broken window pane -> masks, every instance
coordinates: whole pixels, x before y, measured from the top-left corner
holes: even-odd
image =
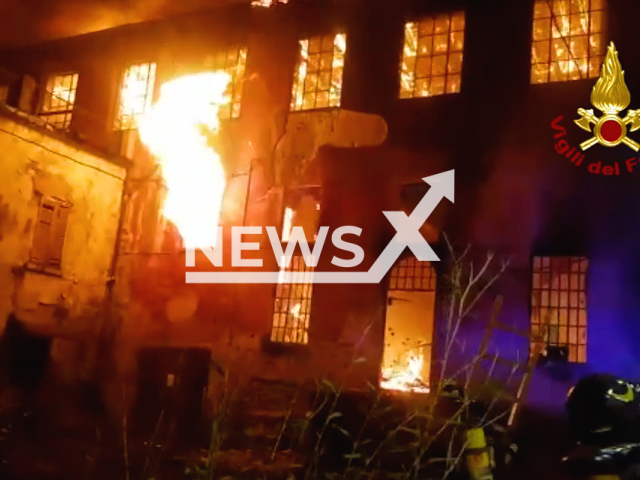
[[[604,10],[604,0],[555,0],[551,3],[547,0],[536,0],[534,8],[534,16],[532,36],[533,43],[531,58],[531,83],[545,83],[597,77],[604,57],[605,43],[602,33],[605,27]]]

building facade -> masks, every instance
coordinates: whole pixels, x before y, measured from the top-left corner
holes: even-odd
[[[633,377],[639,360],[635,343],[635,216],[639,206],[633,195],[636,183],[632,149],[593,146],[578,163],[566,151],[587,138],[573,123],[578,108],[590,108],[590,94],[611,40],[615,42],[633,103],[640,77],[633,21],[640,7],[630,0],[439,2],[379,2],[291,2],[263,8],[240,3],[203,14],[121,27],[2,54],[4,69],[17,75],[7,86],[9,104],[30,84],[35,91],[78,89],[73,102],[53,106],[42,102],[42,93],[23,106],[87,142],[131,159],[115,281],[117,310],[123,318],[118,370],[129,378],[141,377],[141,350],[198,348],[211,352],[213,362],[245,379],[303,382],[328,376],[356,389],[380,383],[381,372],[394,361],[421,360],[420,374],[427,383],[443,356],[443,324],[438,292],[446,290],[446,235],[457,248],[471,244],[476,252],[492,250],[510,258],[509,268],[479,306],[479,313],[461,326],[468,350],[455,354],[456,363],[472,357],[483,335],[492,295],[505,294],[502,321],[534,333],[544,318],[549,318],[548,344],[562,349],[568,360],[539,366],[529,393],[530,404],[543,409],[561,408],[569,385],[586,372],[605,371]],[[421,178],[455,168],[456,203],[442,202],[421,232],[435,245],[443,263],[430,265],[406,255],[380,285],[185,285],[185,253],[177,231],[161,214],[167,181],[138,135],[138,121],[160,95],[160,85],[173,78],[221,68],[231,75],[231,99],[220,112],[222,125],[217,145],[227,177],[221,225],[278,226],[286,242],[289,227],[303,225],[310,241],[317,226],[359,225],[363,232],[358,242],[366,253],[363,267],[369,267],[395,233],[382,211],[412,210],[426,190]],[[504,339],[496,347],[507,356],[526,358],[531,348],[527,339]],[[402,343],[388,334],[390,326],[417,346],[400,358],[393,357]],[[331,255],[345,256],[327,244],[316,269],[331,269]],[[270,244],[265,232],[258,240],[265,250]],[[295,260],[290,268],[306,268]]]
[[[126,166],[84,145],[72,141],[48,127],[39,119],[3,105],[0,130],[3,153],[2,174],[2,232],[1,236],[2,292],[1,306],[3,331],[15,333],[18,320],[31,335],[49,340],[41,342],[14,343],[10,350],[12,375],[22,371],[26,383],[30,374],[49,367],[66,383],[78,383],[94,378],[98,341],[105,326],[103,313],[106,303],[109,281],[113,274],[113,260],[117,236]]]

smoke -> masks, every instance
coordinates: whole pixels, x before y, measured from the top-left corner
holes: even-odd
[[[474,237],[481,243],[487,245],[498,245],[509,250],[514,254],[528,257],[534,246],[547,229],[555,204],[566,195],[571,188],[571,183],[561,168],[547,169],[547,158],[515,150],[504,154],[495,165],[489,178],[480,191],[479,206],[474,227]]]
[[[26,45],[48,40],[88,33],[127,24],[159,19],[220,6],[224,4],[238,2],[242,0],[183,0],[179,2],[167,0],[4,0],[0,4],[0,45],[4,47]]]

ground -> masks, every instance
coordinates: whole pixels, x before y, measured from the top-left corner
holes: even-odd
[[[113,421],[101,405],[97,391],[90,387],[66,386],[47,380],[31,392],[14,388],[3,388],[0,409],[0,478],[14,480],[65,480],[70,478],[100,480],[129,479],[159,480],[221,478],[249,479],[378,478],[398,478],[398,471],[411,466],[412,458],[409,445],[413,442],[412,431],[420,422],[406,420],[413,406],[393,394],[377,398],[376,413],[371,414],[371,395],[344,392],[338,397],[321,392],[305,391],[283,403],[281,399],[270,403],[265,395],[243,395],[226,405],[220,405],[220,415],[185,432],[179,428],[180,410],[167,406],[151,431],[135,431],[136,418],[123,418],[123,422]],[[560,418],[545,417],[525,411],[521,430],[516,436],[518,453],[510,470],[497,474],[497,478],[567,478],[560,470],[560,459],[568,446],[567,431]],[[356,454],[350,459],[344,457],[353,451],[353,440],[359,434],[363,452],[372,452],[364,444],[388,443],[366,476],[357,476],[363,465]],[[390,431],[401,426],[405,431],[388,442]],[[316,398],[314,415],[304,414]],[[369,415],[368,427],[357,427]],[[433,474],[418,478],[442,478]],[[281,387],[282,392],[291,392],[289,387]],[[278,390],[272,383],[270,391]],[[315,442],[321,436],[325,441]],[[455,471],[449,478],[458,476]]]

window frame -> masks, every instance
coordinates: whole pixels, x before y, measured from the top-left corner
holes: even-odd
[[[274,332],[277,327],[273,324],[276,313],[276,300],[284,297],[278,297],[278,285],[297,285],[280,283],[276,284],[273,289],[273,301],[271,311],[271,315],[270,342],[274,344],[291,347],[293,346],[304,347],[308,346],[310,341],[309,334],[312,317],[314,293],[313,274],[315,271],[315,267],[308,267],[305,262],[305,271],[311,272],[311,282],[303,285],[310,285],[310,292],[308,298],[303,297],[303,300],[308,300],[308,308],[307,312],[308,320],[306,327],[307,342],[287,342],[274,339]],[[323,190],[322,185],[308,185],[297,188],[291,188],[283,193],[282,207],[280,217],[279,236],[284,252],[289,244],[289,239],[284,240],[285,215],[291,196],[291,192],[307,189],[320,192],[316,197],[317,201],[320,205],[319,211],[322,212]],[[284,270],[289,271],[293,271],[294,260],[297,256],[304,263],[303,253],[301,251],[297,243],[289,266]],[[315,238],[312,242],[307,242],[311,252],[313,252],[315,245]],[[318,219],[318,229],[320,226],[320,219]],[[289,295],[286,299],[291,300]]]
[[[309,267],[306,263],[303,255],[297,247],[288,266],[279,269],[280,272],[307,272],[310,276],[310,282],[306,282],[301,284],[292,283],[278,283],[274,285],[272,298],[273,298],[270,318],[271,322],[269,338],[270,343],[287,347],[307,347],[310,343],[310,330],[313,308],[314,290],[313,276],[315,271],[315,267]],[[302,328],[293,328],[297,335],[303,334],[303,341],[286,341],[285,337],[290,326],[289,321],[290,315],[286,312],[292,312],[289,308],[289,302],[299,300],[302,302],[307,302],[307,307],[302,314],[305,323]],[[286,313],[286,317],[284,326],[276,326],[275,321],[276,315],[281,315]],[[300,284],[303,294],[299,297],[291,293],[291,290]],[[283,291],[286,285],[289,289],[288,295],[278,295],[279,286]],[[282,302],[284,300],[288,301],[285,309],[277,309],[278,301]],[[295,270],[296,260],[302,263],[302,269]],[[309,243],[309,248],[313,252],[314,243]],[[288,243],[282,242],[285,252]],[[279,330],[282,332],[282,336],[278,335]]]
[[[602,6],[596,10],[591,8],[592,2],[597,0],[587,0],[590,6],[583,12],[588,15],[588,26],[587,33],[572,35],[571,30],[571,15],[578,15],[582,12],[573,13],[569,2],[569,14],[556,16],[553,9],[553,0],[534,0],[533,3],[530,39],[531,45],[529,59],[529,85],[542,85],[564,83],[576,81],[592,80],[599,77],[603,61],[605,57],[610,30],[609,26],[610,8],[608,0],[598,0]],[[558,80],[552,80],[552,66],[556,63],[560,64],[562,62],[573,63],[577,66],[578,78],[570,78],[571,72],[564,74],[566,78]],[[571,38],[586,37],[586,57],[575,58],[571,50]],[[554,39],[561,39],[568,50],[568,60],[552,60],[553,43]],[[549,42],[547,62],[534,62],[534,53],[535,43]],[[536,21],[550,19],[549,35],[539,39],[535,39],[536,27]],[[534,69],[535,65],[542,65],[547,67],[546,77],[544,81],[534,81]],[[600,53],[591,55],[590,37],[594,35],[601,35]],[[559,33],[560,27],[557,19],[561,17],[569,17],[569,32],[566,36]],[[545,3],[549,11],[549,17],[536,17],[536,9],[539,2]],[[592,33],[593,13],[601,13],[601,27],[599,31]],[[592,74],[590,70],[590,63],[592,59],[599,59],[598,65]],[[586,72],[584,77],[580,69],[579,60],[586,60]],[[559,37],[554,37],[554,26],[558,31]]]
[[[219,115],[221,121],[231,121],[240,119],[242,117],[244,96],[245,96],[245,85],[247,77],[248,46],[245,42],[236,44],[228,45],[220,50],[224,55],[224,63],[219,67],[214,64],[214,69],[223,71],[231,75],[231,82],[230,80],[231,90],[230,99],[228,103],[220,106],[219,112],[224,109],[228,109],[229,115]],[[235,65],[229,65],[229,51],[236,50],[237,58]],[[234,116],[234,105],[238,104],[238,113]],[[243,71],[238,79],[238,70],[241,65]],[[234,96],[238,93],[239,101],[235,103]],[[244,62],[241,64],[240,60],[244,54]],[[233,73],[229,72],[233,69]]]
[[[589,358],[588,354],[589,342],[589,309],[588,292],[590,265],[590,260],[587,255],[575,254],[537,254],[531,257],[529,274],[529,327],[532,337],[529,343],[530,356],[534,353],[535,349],[534,335],[539,335],[541,329],[545,324],[542,320],[534,322],[535,309],[542,309],[543,305],[534,306],[534,297],[537,292],[547,291],[550,298],[552,292],[565,292],[570,293],[575,291],[578,295],[577,300],[577,306],[571,306],[570,294],[567,298],[567,307],[560,306],[560,295],[558,295],[558,306],[546,305],[547,310],[556,309],[557,322],[548,325],[556,325],[559,329],[563,326],[560,319],[560,309],[566,308],[567,316],[566,324],[567,332],[567,338],[565,342],[560,342],[560,332],[558,332],[558,340],[550,344],[549,331],[544,332],[544,340],[542,344],[543,351],[549,347],[568,348],[567,363],[578,365],[587,363]],[[567,288],[562,288],[560,276],[562,272],[557,273],[558,286],[554,288],[553,268],[552,264],[553,259],[568,260],[567,280],[568,284]],[[550,260],[549,271],[550,285],[543,288],[542,276],[539,280],[539,287],[535,288],[535,273],[542,275],[544,271],[542,263],[545,258]],[[577,278],[578,290],[571,289],[571,261],[578,262]],[[576,325],[571,325],[571,310],[576,311]],[[571,359],[571,347],[576,347],[576,360]],[[580,360],[579,348],[584,346],[584,361]],[[571,327],[575,329],[576,341],[571,342]],[[584,325],[580,325],[580,311],[584,311]],[[580,340],[580,328],[584,328],[584,344]],[[580,307],[580,294],[584,294],[584,307]],[[585,271],[581,270],[580,262],[587,261]],[[580,275],[584,275],[584,286],[580,286]],[[540,259],[541,267],[536,269],[536,259]],[[537,316],[541,317],[542,313],[538,312]],[[533,326],[538,326],[537,330]]]
[[[349,36],[347,28],[341,27],[337,27],[331,30],[325,30],[325,34],[316,32],[305,34],[297,39],[296,58],[293,68],[291,87],[289,91],[290,97],[288,108],[288,113],[291,114],[307,112],[314,112],[329,111],[342,108],[344,88],[344,73],[346,64],[348,40]],[[333,36],[332,65],[329,70],[329,89],[326,91],[328,95],[327,106],[323,106],[317,107],[318,98],[318,94],[326,90],[319,90],[319,78],[314,91],[314,106],[311,108],[304,108],[304,89],[309,71],[305,68],[305,77],[300,86],[299,81],[299,73],[302,57],[302,42],[307,41],[309,51],[310,49],[311,40],[320,36],[320,49],[318,54],[321,58],[323,54],[329,52],[323,50],[323,39],[329,35]],[[342,66],[336,67],[341,69],[341,76],[339,92],[339,97],[336,105],[331,105],[331,100],[332,80],[336,69],[333,65],[336,48],[335,44],[336,38],[341,34],[344,38],[344,48],[342,52]],[[319,63],[318,68],[314,73],[326,72],[327,70],[322,70]],[[298,97],[300,97],[300,107],[297,106],[298,102]],[[308,57],[305,61],[308,65]]]
[[[38,96],[37,113],[38,117],[57,130],[64,131],[69,131],[72,123],[76,105],[77,94],[80,77],[80,71],[51,72],[42,77],[42,85],[44,85]],[[68,91],[73,93],[73,101],[70,105],[71,108],[45,111],[44,107],[47,97],[54,97],[53,92],[48,90],[49,85],[56,78],[63,78],[68,76],[75,77],[75,86]],[[65,121],[62,127],[48,121],[48,119],[58,115],[65,115]],[[67,102],[67,107],[69,107],[69,102]]]
[[[146,79],[147,91],[144,98],[148,103],[142,112],[129,113],[128,116],[133,117],[137,117],[145,113],[151,107],[152,103],[156,98],[158,87],[158,62],[154,60],[142,60],[144,61],[131,62],[127,63],[119,70],[119,74],[117,82],[116,99],[113,119],[112,123],[112,129],[117,132],[126,132],[137,131],[139,127],[137,119],[135,125],[129,120],[130,126],[125,128],[123,124],[121,108],[122,95],[126,73],[134,67],[138,67],[144,65],[149,65],[149,70],[153,64],[153,83],[151,86],[148,78]]]
[[[398,78],[399,80],[397,92],[397,100],[406,100],[427,99],[435,97],[445,97],[451,95],[460,94],[462,91],[462,82],[464,75],[465,61],[464,63],[467,31],[467,12],[465,8],[458,8],[453,10],[441,11],[422,12],[405,19],[402,25],[402,38],[398,64]],[[441,55],[434,55],[433,49],[429,55],[419,55],[418,47],[418,43],[421,38],[419,32],[416,41],[416,47],[415,64],[411,72],[413,85],[410,96],[403,96],[403,79],[405,60],[405,56],[406,34],[408,25],[412,23],[417,24],[418,31],[420,28],[420,22],[431,19],[434,23],[434,32],[430,35],[425,35],[422,37],[435,37],[435,22],[437,18],[446,14],[449,19],[449,26],[446,34],[448,38],[446,52]],[[417,90],[416,81],[420,79],[428,79],[430,83],[433,77],[440,77],[444,78],[444,84],[442,93],[431,94],[427,95],[416,95]],[[431,73],[433,68],[432,59],[438,56],[446,56],[444,75],[434,75]],[[418,58],[428,58],[430,61],[430,74],[426,77],[417,77]],[[448,73],[449,64],[449,60],[452,54],[461,54],[460,67],[459,72]],[[461,50],[451,51],[451,33],[462,33],[462,41]],[[451,21],[454,16],[462,13],[464,25],[461,30],[451,30]],[[459,83],[458,90],[449,92],[447,90],[448,78],[453,75],[459,76]]]
[[[430,341],[420,346],[428,347],[430,358],[428,359],[429,365],[429,370],[425,379],[427,388],[431,391],[435,374],[434,363],[436,356],[437,332],[441,273],[433,261],[419,261],[413,253],[405,251],[395,262],[385,277],[384,288],[384,297],[385,305],[383,313],[383,342],[380,360],[378,386],[383,391],[396,391],[381,385],[385,382],[383,374],[387,344],[388,318],[388,309],[391,304],[393,292],[433,293],[434,297],[432,316],[432,335]],[[421,275],[401,275],[401,269],[413,268],[415,273],[416,266],[420,266]],[[401,278],[405,280],[409,278],[413,278],[413,285],[408,288],[406,284],[401,287],[397,281]],[[421,279],[422,285],[428,278],[428,285],[415,287],[415,279]],[[411,394],[429,394],[428,392],[412,391]],[[424,275],[424,271],[428,271],[428,275]]]

